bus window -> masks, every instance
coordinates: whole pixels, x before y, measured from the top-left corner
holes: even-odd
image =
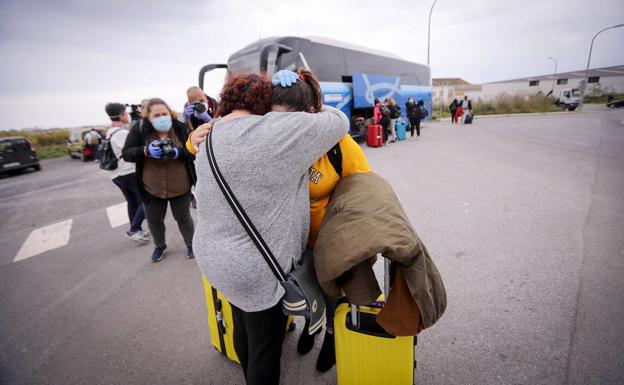
[[[287,70],[296,71],[298,68],[303,67],[299,57],[298,52],[293,51],[286,53],[282,54],[278,59],[278,64],[277,68],[281,70]]]
[[[329,82],[342,82],[342,76],[351,74],[351,72],[346,71],[343,53],[343,49],[336,47],[318,44],[311,44],[302,50],[311,69],[317,76],[320,81]]]
[[[244,73],[259,73],[259,59],[258,52],[253,52],[246,55],[237,57],[232,59],[228,62],[228,68],[229,72],[233,74]]]

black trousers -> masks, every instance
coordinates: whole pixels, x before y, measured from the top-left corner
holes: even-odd
[[[417,136],[420,136],[420,119],[415,117],[410,117],[409,119],[410,123],[410,127],[411,137],[415,136],[414,135],[414,130],[415,128],[417,132]]]
[[[232,305],[233,321],[235,325],[234,346],[244,372],[246,384],[251,385],[279,385],[281,368],[280,361],[287,320],[287,316],[283,314],[280,301],[277,305],[267,310],[256,312],[246,312]]]
[[[391,123],[391,119],[389,117],[385,116],[383,117],[382,117],[380,121],[380,125],[382,126],[383,136],[383,140],[385,144],[388,140],[390,123]]]
[[[156,247],[162,247],[166,245],[165,232],[165,224],[164,222],[167,210],[168,203],[170,204],[173,216],[177,223],[184,240],[187,247],[192,246],[192,242],[194,231],[194,223],[190,212],[191,196],[190,191],[178,197],[165,199],[152,196],[148,196],[144,204],[148,225]]]

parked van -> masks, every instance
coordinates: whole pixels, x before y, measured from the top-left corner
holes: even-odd
[[[7,137],[5,138],[0,138],[0,174],[8,172],[32,167],[37,171],[42,170],[36,153],[36,149],[28,139],[24,137]]]

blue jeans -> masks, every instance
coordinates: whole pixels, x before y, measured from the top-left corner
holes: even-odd
[[[144,210],[142,202],[140,201],[139,194],[138,184],[135,173],[132,173],[116,177],[111,181],[120,189],[127,202],[127,207],[130,224],[130,232],[133,233],[142,229],[142,223],[145,218]]]

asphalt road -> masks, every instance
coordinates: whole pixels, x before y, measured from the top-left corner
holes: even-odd
[[[584,112],[525,117],[476,119],[471,127],[428,122],[420,138],[365,151],[374,170],[390,181],[442,273],[448,294],[448,310],[439,322],[419,335],[417,384],[623,384],[624,380],[624,125],[624,112],[595,109]],[[106,208],[124,201],[107,175],[91,163],[62,159],[42,162],[43,172],[29,172],[0,180],[0,366],[0,384],[241,384],[242,372],[210,346],[200,274],[195,262],[184,258],[184,247],[174,222],[168,217],[169,256],[159,264],[150,263],[151,246],[138,246],[122,236],[124,227],[111,227]],[[282,384],[336,384],[335,371],[318,375],[314,368],[318,347],[304,358],[297,355],[295,347],[300,327],[285,341]],[[68,244],[16,262],[13,261],[33,230],[71,219]]]

